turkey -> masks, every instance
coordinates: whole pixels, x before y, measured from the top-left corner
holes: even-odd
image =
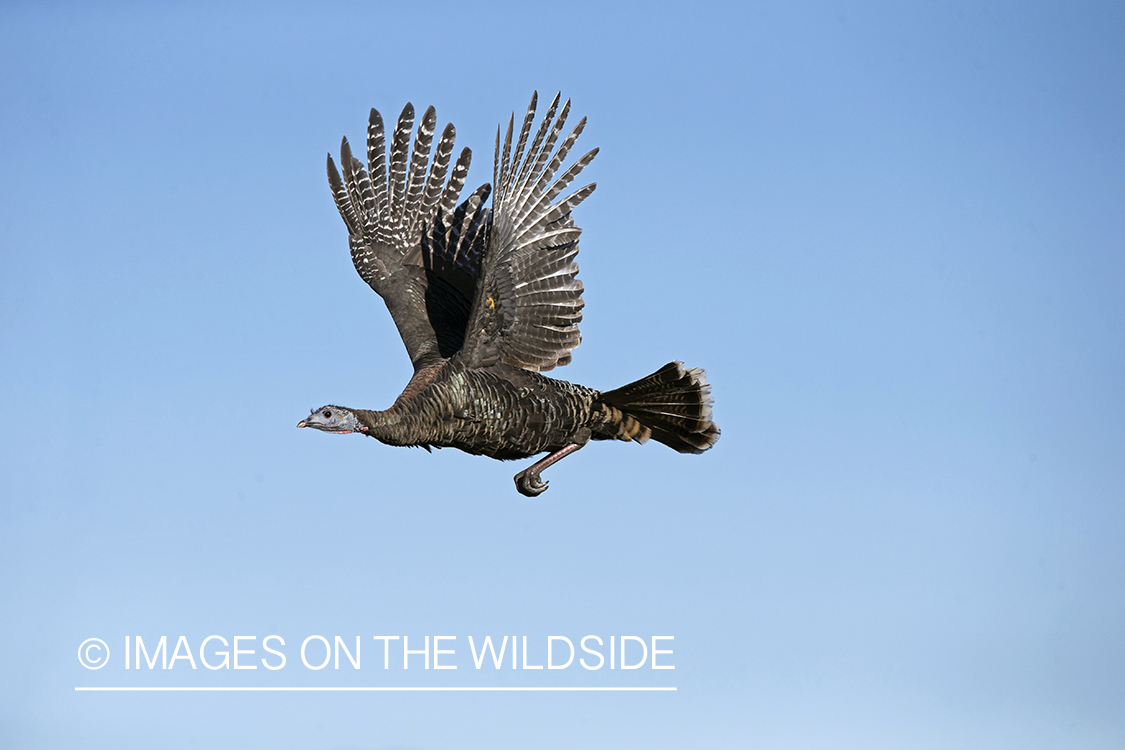
[[[596,189],[592,183],[560,199],[560,195],[598,153],[594,149],[563,170],[563,164],[584,127],[585,117],[560,141],[571,105],[556,95],[533,134],[538,96],[534,95],[517,134],[513,113],[502,144],[498,127],[492,185],[485,183],[458,204],[472,155],[466,147],[452,164],[456,129],[447,124],[430,159],[437,119],[433,106],[424,112],[410,148],[415,112],[407,103],[387,144],[382,116],[372,108],[367,135],[367,166],[354,156],[345,137],[340,148],[341,171],[328,155],[328,180],[338,209],[348,229],[351,257],[361,278],[383,298],[406,347],[415,373],[390,409],[376,411],[329,405],[314,410],[296,425],[339,434],[360,433],[395,446],[449,447],[506,461],[549,454],[514,476],[518,492],[533,498],[548,488],[540,473],[591,440],[658,441],[682,453],[703,453],[716,443],[721,432],[712,420],[710,388],[704,372],[673,361],[648,376],[618,389],[603,392],[540,374],[571,362],[571,351],[579,345],[583,287],[575,261],[580,233],[571,212]],[[484,205],[493,192],[492,208]]]

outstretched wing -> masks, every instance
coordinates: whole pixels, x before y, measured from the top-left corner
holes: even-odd
[[[449,165],[454,146],[455,128],[448,123],[439,140],[430,166],[429,162],[436,121],[435,108],[428,107],[418,128],[412,153],[408,153],[415,109],[408,102],[397,122],[387,155],[383,121],[379,111],[371,109],[367,138],[368,166],[353,156],[346,137],[342,142],[340,155],[343,179],[329,154],[327,164],[328,178],[336,204],[347,227],[353,262],[360,276],[382,296],[394,320],[416,370],[441,357],[449,357],[461,346],[468,314],[450,315],[449,310],[467,309],[474,289],[455,274],[456,263],[442,263],[443,253],[463,251],[457,240],[441,242],[437,253],[423,251],[424,237],[438,245],[438,234],[447,235],[459,216],[476,216],[481,202],[488,196],[487,184],[455,210],[471,159],[471,151],[465,147],[450,172]]]
[[[581,231],[574,223],[570,211],[595,190],[595,184],[587,185],[561,200],[555,200],[593,158],[598,149],[588,152],[556,178],[557,173],[585,124],[584,117],[555,150],[571,106],[568,99],[555,119],[560,95],[555,96],[524,157],[535,115],[537,95],[533,95],[513,152],[512,147],[514,117],[509,123],[502,153],[498,129],[494,173],[495,196],[490,225],[462,354],[471,365],[484,366],[500,361],[532,371],[545,371],[571,362],[571,351],[582,341],[578,327],[583,313],[582,284],[576,277],[579,268],[574,261]]]

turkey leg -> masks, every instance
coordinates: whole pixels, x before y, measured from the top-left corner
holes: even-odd
[[[518,491],[525,496],[532,497],[538,496],[548,488],[548,482],[540,479],[540,473],[555,463],[582,447],[576,443],[569,443],[561,449],[549,455],[516,475],[514,479]]]

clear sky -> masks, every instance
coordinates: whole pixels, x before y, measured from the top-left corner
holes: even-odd
[[[1118,3],[436,4],[193,4],[191,8],[10,2],[0,8],[0,366],[0,746],[23,748],[1039,748],[1120,748],[1125,741],[1125,139],[1125,14]],[[578,144],[602,151],[584,175],[600,187],[579,209],[585,341],[559,377],[608,390],[676,359],[708,369],[723,439],[705,456],[680,456],[659,445],[593,444],[545,473],[552,488],[534,501],[516,494],[510,477],[525,465],[295,430],[296,422],[321,403],[386,409],[410,376],[409,360],[382,303],[355,274],[323,171],[326,152],[362,142],[370,106],[392,120],[405,103],[433,104],[475,154],[469,186],[491,180],[494,129],[536,91],[561,91],[590,122]],[[549,636],[641,639],[672,650],[669,670],[585,670],[576,660],[565,670],[475,667],[467,638],[519,636],[521,659],[543,666]],[[676,687],[675,692],[75,692],[93,687]],[[299,645],[312,635],[362,646],[362,666],[303,667]],[[401,668],[401,641],[390,641],[387,670],[380,635],[440,641],[454,670]],[[187,646],[196,660],[125,670],[125,638]],[[257,670],[217,669],[213,634],[239,641]],[[105,669],[87,670],[75,653],[95,636],[111,651]],[[284,639],[285,668],[260,663],[267,634]],[[314,638],[307,654],[314,666],[327,652]]]

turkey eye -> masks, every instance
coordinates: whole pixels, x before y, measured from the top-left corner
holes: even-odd
[[[325,418],[331,418],[331,412],[326,410],[324,413],[323,412]]]

